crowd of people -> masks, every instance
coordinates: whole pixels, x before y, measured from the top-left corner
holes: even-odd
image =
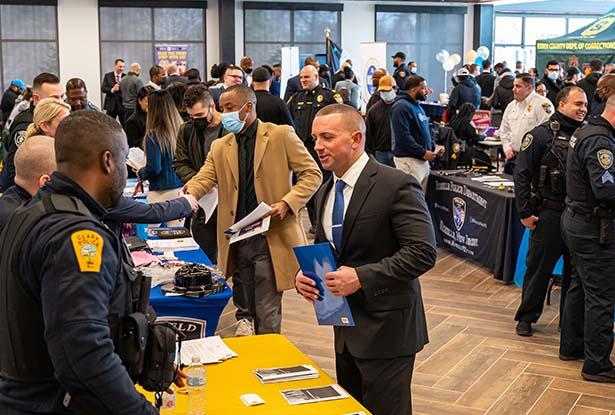
[[[256,67],[249,56],[239,63],[212,66],[212,81],[203,82],[196,68],[180,74],[176,65],[150,67],[146,84],[141,79],[141,65],[117,59],[100,84],[104,97],[103,112],[90,102],[84,80],[71,78],[63,88],[57,75],[40,73],[29,87],[19,80],[12,81],[0,104],[4,124],[3,143],[7,152],[0,178],[0,232],[0,272],[15,292],[0,291],[0,403],[18,412],[90,407],[97,413],[155,413],[136,390],[114,351],[119,340],[114,329],[117,319],[129,315],[130,259],[121,247],[122,222],[188,226],[200,247],[232,282],[238,335],[281,333],[282,292],[294,288],[311,303],[320,297],[314,281],[300,272],[292,247],[309,243],[299,213],[306,207],[315,241],[330,243],[339,269],[326,275],[326,286],[336,295],[348,297],[356,327],[334,327],[337,381],[375,415],[411,413],[410,384],[416,355],[428,341],[418,277],[434,266],[436,257],[434,230],[425,200],[431,164],[445,153],[445,146],[436,143],[422,104],[433,91],[402,51],[393,55],[394,74],[381,67],[371,77],[375,91],[364,108],[350,59],[335,74],[310,55],[298,75],[288,79],[282,92],[280,65]],[[615,382],[615,371],[610,359],[615,284],[602,271],[613,270],[615,187],[613,155],[615,148],[615,75],[605,75],[601,61],[592,61],[586,77],[576,67],[564,73],[557,62],[548,62],[542,80],[519,67],[515,74],[500,62],[493,69],[487,59],[481,65],[466,65],[456,72],[448,104],[449,127],[464,145],[465,163],[492,164],[488,155],[473,146],[483,139],[471,121],[477,109],[490,109],[492,124],[498,127],[508,171],[513,173],[521,222],[532,231],[522,302],[516,315],[518,335],[529,336],[541,313],[551,269],[562,252],[567,260],[562,295],[562,341],[560,359],[585,359],[582,374],[588,380]],[[270,231],[231,245],[224,231],[254,210],[261,201],[272,207]],[[148,182],[147,205],[122,196],[127,174],[126,159],[129,147],[140,147],[146,154],[146,165],[129,173],[138,179],[137,192]],[[196,201],[217,188],[219,205],[210,220]],[[33,366],[20,361],[33,353],[43,369],[33,375]],[[30,340],[41,349],[15,350]],[[26,383],[17,395],[15,384]]]

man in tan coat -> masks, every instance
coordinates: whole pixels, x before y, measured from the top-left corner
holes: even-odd
[[[250,311],[257,334],[270,333],[279,333],[281,329],[281,300],[283,291],[294,287],[294,277],[299,268],[291,247],[308,244],[299,219],[299,211],[319,188],[323,178],[318,167],[292,128],[259,121],[256,115],[256,97],[251,89],[241,84],[225,89],[220,98],[220,104],[223,111],[222,120],[225,129],[232,133],[212,143],[211,149],[202,168],[186,185],[187,192],[199,199],[217,185],[219,194],[218,217],[218,232],[219,266],[226,276],[236,275],[242,282],[247,305]],[[266,234],[255,236],[230,245],[228,237],[224,231],[255,209],[261,201],[273,207],[270,229]],[[295,186],[291,184],[292,172],[297,179]]]

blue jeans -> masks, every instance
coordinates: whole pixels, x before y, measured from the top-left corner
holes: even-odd
[[[391,167],[395,168],[395,165],[393,159],[393,152],[391,151],[375,151],[374,155],[376,160],[381,163]]]

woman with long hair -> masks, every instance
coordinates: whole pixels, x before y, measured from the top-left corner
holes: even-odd
[[[27,127],[25,139],[26,138],[36,135],[45,135],[53,138],[60,122],[70,114],[71,107],[67,104],[59,99],[50,97],[41,100],[35,107],[33,117],[33,122]]]
[[[144,138],[146,130],[146,125],[148,102],[148,97],[149,93],[155,90],[149,86],[144,86],[137,91],[137,104],[135,112],[126,120],[124,127],[127,137],[129,147],[138,147],[142,148],[144,142]]]
[[[148,96],[146,127],[146,133],[144,143],[147,164],[137,172],[140,181],[149,180],[149,191],[147,197],[150,203],[170,200],[180,196],[183,184],[174,171],[172,165],[174,158],[177,136],[182,120],[169,93],[165,90],[152,91]],[[183,220],[169,222],[167,226],[183,226]]]

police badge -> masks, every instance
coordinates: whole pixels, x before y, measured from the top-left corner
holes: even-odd
[[[318,95],[316,99],[317,103],[321,103],[322,102],[324,98],[323,95]]]
[[[457,231],[460,231],[463,226],[465,220],[466,208],[466,204],[465,200],[459,197],[454,197],[452,201],[453,209],[453,220]]]
[[[26,137],[26,132],[25,130],[21,130],[21,131],[16,132],[14,138],[15,145],[18,147],[25,141]]]
[[[600,165],[606,170],[608,170],[613,164],[613,154],[610,150],[602,149],[597,152],[597,157]]]

